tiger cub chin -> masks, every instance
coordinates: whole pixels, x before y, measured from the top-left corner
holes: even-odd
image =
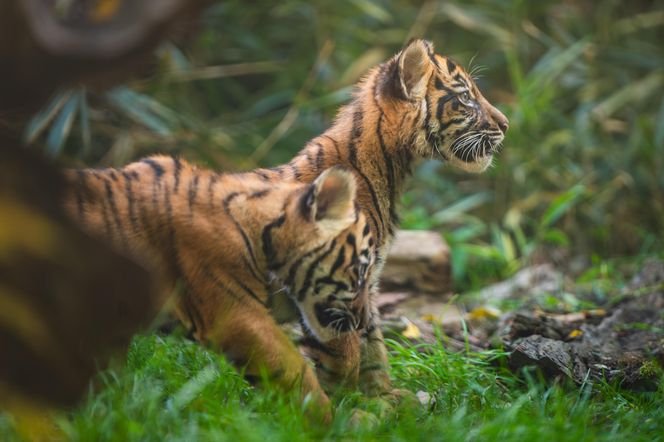
[[[325,366],[324,372],[350,379],[357,378],[359,371],[359,336],[354,331],[363,328],[368,316],[367,271],[372,265],[374,242],[366,219],[355,203],[356,183],[353,174],[339,167],[327,169],[310,184],[262,180],[254,174],[221,174],[198,168],[176,158],[153,156],[117,169],[66,170],[69,191],[64,204],[69,214],[90,234],[110,241],[112,245],[163,275],[171,282],[183,281],[186,288],[176,301],[175,313],[182,322],[191,327],[195,338],[224,353],[245,369],[248,376],[257,376],[266,369],[275,383],[288,390],[299,383],[303,395],[310,394],[323,406],[329,402],[316,376],[270,314],[271,295],[268,287],[276,282],[285,288],[299,311],[307,336],[307,344],[319,350],[317,363]]]

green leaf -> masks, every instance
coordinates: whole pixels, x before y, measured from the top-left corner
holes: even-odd
[[[107,93],[106,95],[110,102],[130,118],[162,136],[168,136],[172,134],[172,130],[169,124],[174,122],[177,118],[175,112],[162,105],[150,98],[136,93],[125,87],[118,87]]]
[[[554,245],[569,246],[569,238],[564,232],[559,229],[552,228],[546,230],[541,239],[543,241]]]
[[[553,224],[573,207],[583,195],[586,188],[582,184],[577,184],[567,191],[556,197],[544,213],[540,222],[540,229],[547,228]]]
[[[78,108],[81,95],[80,92],[73,92],[65,102],[57,116],[49,133],[47,138],[46,149],[48,155],[53,158],[57,156],[60,153],[69,134]]]
[[[24,140],[26,144],[32,144],[46,128],[73,93],[71,90],[67,90],[58,92],[41,111],[32,118],[28,123],[24,133]]]
[[[481,245],[473,244],[465,244],[460,247],[470,255],[475,256],[482,258],[503,261],[503,256],[500,251],[496,247],[492,246]]]
[[[353,3],[366,14],[379,21],[380,22],[387,23],[393,20],[390,13],[380,6],[375,2],[367,0],[353,0]]]
[[[490,193],[485,192],[470,195],[453,204],[448,207],[437,212],[432,215],[432,223],[439,225],[457,220],[463,214],[477,207],[490,200]]]

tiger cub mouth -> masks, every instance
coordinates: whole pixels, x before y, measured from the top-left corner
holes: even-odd
[[[467,163],[473,163],[485,158],[490,157],[499,150],[500,145],[504,137],[502,133],[480,132],[472,131],[462,135],[453,142],[450,148],[453,155],[457,158]]]

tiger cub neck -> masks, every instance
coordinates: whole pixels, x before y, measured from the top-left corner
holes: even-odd
[[[312,182],[324,169],[340,164],[356,173],[358,185],[358,204],[368,216],[379,246],[389,242],[399,222],[396,206],[403,191],[406,178],[411,175],[414,156],[412,146],[421,140],[406,138],[401,128],[413,125],[413,121],[404,120],[418,117],[416,112],[401,113],[398,108],[389,102],[380,103],[375,97],[380,93],[379,65],[360,86],[358,93],[350,104],[341,108],[333,125],[321,135],[314,138],[287,164],[270,169],[256,171],[266,177],[287,177],[299,182]]]

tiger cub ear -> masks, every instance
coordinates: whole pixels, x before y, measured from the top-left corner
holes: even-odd
[[[397,85],[404,98],[409,99],[423,98],[426,92],[426,87],[432,67],[431,57],[433,56],[433,46],[431,42],[420,39],[414,39],[397,55],[396,64],[396,71],[397,75],[395,79],[398,83]]]
[[[326,170],[313,182],[305,198],[305,204],[311,220],[341,230],[353,223],[355,212],[356,181],[352,173],[340,167],[334,167]]]

